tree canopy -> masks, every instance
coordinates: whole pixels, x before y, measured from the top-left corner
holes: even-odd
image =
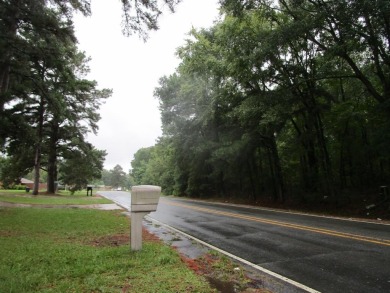
[[[148,176],[146,170],[152,167],[157,170],[166,162],[150,154],[156,149],[169,160],[169,180],[174,194],[201,197],[212,196],[233,197],[253,201],[270,198],[279,201],[292,200],[316,202],[329,201],[337,203],[352,201],[352,191],[361,193],[389,184],[390,168],[390,126],[389,97],[390,68],[389,64],[390,6],[388,1],[354,1],[350,0],[332,1],[313,0],[293,1],[245,1],[221,0],[223,19],[210,28],[192,31],[187,42],[177,50],[181,63],[174,74],[162,78],[154,93],[160,103],[163,137],[150,151],[148,161],[139,160],[136,155],[133,170],[140,183],[147,178],[150,185],[159,181]]]
[[[85,135],[89,132],[97,133],[100,116],[98,112],[100,106],[113,92],[108,89],[98,89],[97,83],[86,78],[89,60],[84,53],[78,50],[72,18],[76,11],[88,16],[91,12],[89,0],[53,0],[49,1],[15,0],[1,1],[0,9],[0,150],[7,155],[6,162],[2,167],[3,181],[11,182],[34,169],[35,186],[32,194],[37,194],[40,178],[40,169],[46,170],[48,175],[48,193],[55,193],[55,183],[59,178],[58,166],[61,165],[60,171],[62,180],[80,189],[87,181],[100,176],[106,151],[97,150],[85,140]],[[165,5],[171,12],[180,0],[142,1],[122,0],[123,16],[123,31],[126,35],[137,33],[143,38],[147,38],[147,31],[158,29],[158,18],[161,14]],[[9,172],[3,170],[7,167]]]

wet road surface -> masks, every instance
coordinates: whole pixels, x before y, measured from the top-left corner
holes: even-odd
[[[289,213],[231,205],[217,204],[174,198],[168,198],[162,197],[160,201],[157,211],[150,214],[151,217],[253,263],[322,292],[350,293],[368,292],[379,293],[390,292],[390,226],[385,224],[377,224]],[[128,193],[115,192],[119,198],[125,198],[121,205],[130,206],[130,197]]]

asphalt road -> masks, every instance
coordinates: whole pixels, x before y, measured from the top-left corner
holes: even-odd
[[[281,212],[230,205],[208,203],[175,198],[168,198],[162,197],[157,210],[149,215],[153,218],[167,224],[239,257],[319,291],[324,292],[344,293],[349,292],[357,293],[361,292],[380,293],[390,292],[390,225],[361,222]],[[130,193],[114,192],[115,197],[126,200],[121,202],[121,206],[130,206]]]

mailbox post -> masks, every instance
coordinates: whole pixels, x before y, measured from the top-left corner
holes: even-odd
[[[142,223],[143,217],[147,214],[151,212],[156,211],[161,191],[161,187],[157,186],[147,185],[141,185],[137,186],[133,186],[131,192],[131,249],[134,251],[142,249]]]

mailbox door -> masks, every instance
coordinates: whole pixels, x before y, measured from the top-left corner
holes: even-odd
[[[131,194],[131,211],[156,211],[159,199],[161,192],[161,187],[157,186],[147,185],[142,185],[138,186],[133,186]]]

